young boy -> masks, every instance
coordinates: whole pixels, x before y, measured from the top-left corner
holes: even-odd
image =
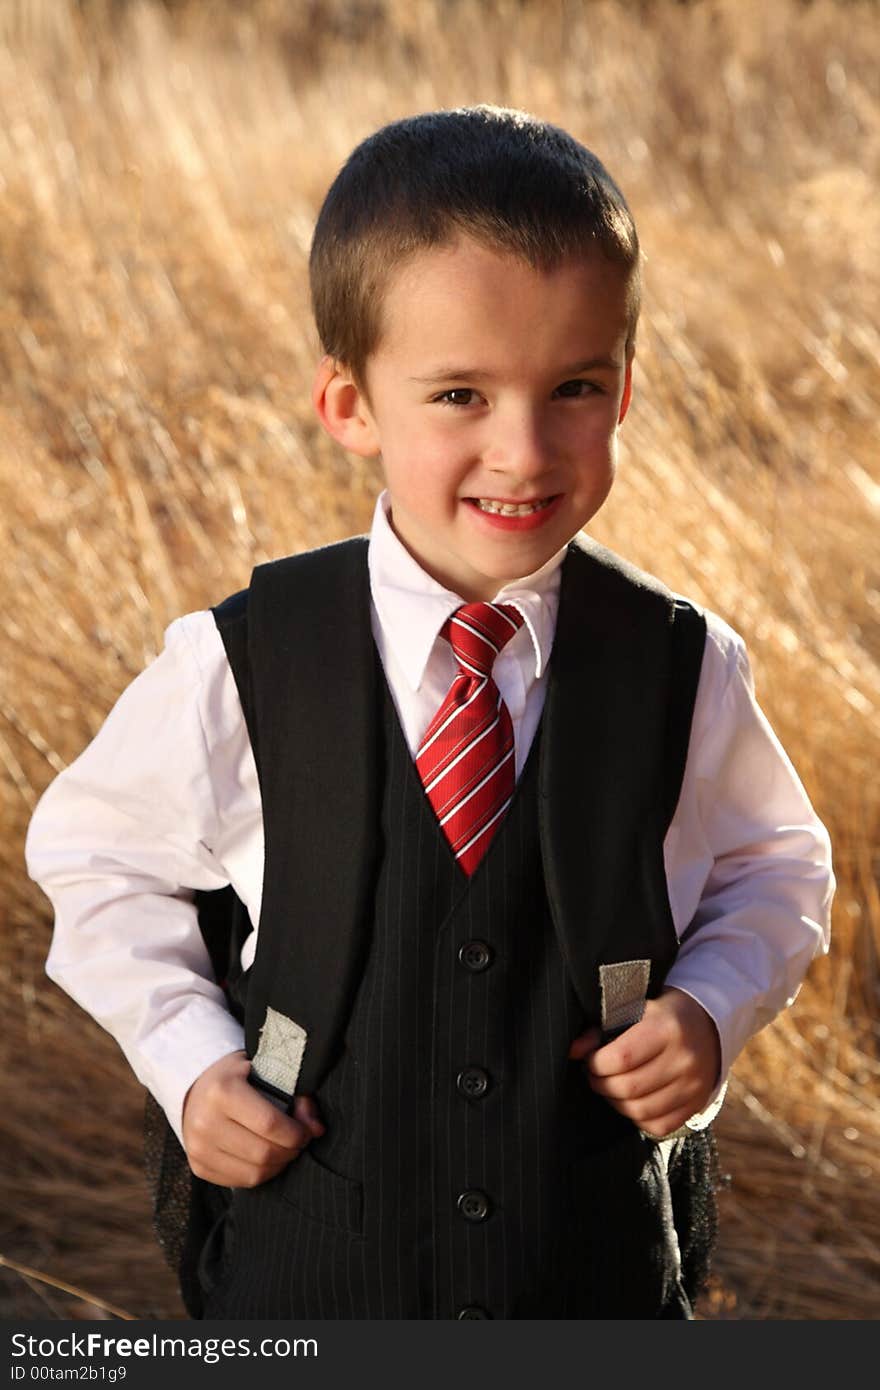
[[[569,544],[603,504],[614,481],[617,435],[631,400],[640,250],[627,203],[598,160],[564,132],[521,113],[484,107],[419,116],[382,129],[356,149],[332,186],[318,219],[311,259],[313,300],[323,351],[312,394],[321,423],[350,452],[380,459],[385,481],[369,538],[258,568],[248,594],[170,624],[164,652],[124,693],[93,743],[47,790],[29,828],[27,865],[56,907],[48,973],[111,1032],[183,1141],[194,1175],[233,1193],[201,1257],[205,1316],[367,1318],[691,1317],[686,1259],[711,1226],[707,1136],[733,1060],[749,1037],[794,998],[812,956],[827,947],[832,880],[828,837],[755,701],[742,639],[590,541]],[[215,981],[197,924],[194,892],[233,885],[253,923],[230,987],[246,1019],[245,1035]]]

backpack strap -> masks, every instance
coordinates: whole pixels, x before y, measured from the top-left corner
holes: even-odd
[[[563,566],[562,586],[542,724],[539,773],[539,825],[546,886],[559,945],[588,1020],[601,1021],[600,965],[651,963],[647,995],[657,995],[678,950],[663,862],[663,841],[680,792],[705,638],[705,620],[688,605],[680,605],[665,585],[588,538],[580,535],[569,547]]]
[[[671,617],[672,656],[670,674],[671,683],[665,743],[666,754],[664,766],[663,793],[661,816],[665,838],[679,801],[689,746],[694,710],[704,654],[707,631],[705,615],[686,599],[675,598]]]
[[[224,988],[230,1010],[240,1023],[244,1023],[244,1013],[234,990],[227,987],[239,977],[241,951],[252,926],[247,910],[230,884],[219,890],[197,890],[195,896],[200,930],[209,953],[216,980]],[[258,730],[254,714],[247,640],[248,590],[240,590],[214,607],[212,611],[236,685],[254,758],[259,768]]]
[[[372,638],[366,536],[356,538],[256,567],[247,593],[234,595],[213,611],[236,682],[258,770],[265,836],[265,860],[261,922],[273,925],[260,933],[260,946],[248,982],[245,1022],[247,1052],[256,1057],[266,1023],[293,1026],[304,1037],[295,1090],[313,1091],[332,1063],[350,1007],[368,942],[365,913],[377,857],[378,759],[381,668]],[[332,903],[333,930],[318,930]],[[273,1093],[283,1102],[294,1086],[278,1086]],[[268,762],[260,756],[261,747],[272,751]],[[295,768],[289,779],[277,772]],[[332,807],[326,789],[333,788]]]

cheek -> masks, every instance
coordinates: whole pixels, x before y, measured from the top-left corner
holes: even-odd
[[[601,466],[602,462],[613,456],[616,446],[616,430],[608,428],[606,421],[597,421],[584,423],[580,428],[569,431],[566,436],[564,446],[571,458],[582,460],[586,468]]]
[[[607,397],[602,400],[601,407],[596,409],[585,422],[584,427],[586,440],[594,447],[610,446],[617,430],[617,416],[618,412],[616,400]]]
[[[389,488],[400,504],[425,519],[433,518],[438,521],[446,516],[456,489],[446,460],[424,447],[424,441],[412,440],[404,456],[398,457],[390,467],[386,466],[385,475]]]
[[[435,431],[422,431],[421,436],[412,439],[408,457],[411,491],[439,506],[453,498],[459,490],[462,480],[468,471],[470,455],[461,450],[460,442],[452,438],[450,433]]]
[[[587,434],[582,433],[573,445],[572,454],[578,479],[578,491],[593,499],[599,498],[603,500],[611,488],[617,470],[617,434],[603,429],[597,429]]]

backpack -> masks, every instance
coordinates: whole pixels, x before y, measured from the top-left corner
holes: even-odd
[[[193,1175],[185,1152],[164,1113],[150,1092],[145,1093],[143,1159],[152,1201],[153,1230],[167,1262],[177,1276],[181,1297],[192,1319],[202,1317],[202,1297],[198,1274],[198,1261],[213,1227],[225,1217],[232,1192]],[[227,983],[236,967],[242,947],[252,927],[246,909],[230,884],[217,891],[197,891],[195,895],[200,931],[208,949],[215,977],[222,988],[231,1014],[244,1024],[244,1011]]]

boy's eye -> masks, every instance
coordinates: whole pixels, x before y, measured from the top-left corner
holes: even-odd
[[[434,398],[436,402],[456,406],[467,406],[473,404],[477,397],[477,393],[471,388],[453,388]]]
[[[594,393],[598,388],[591,382],[581,379],[573,379],[563,383],[557,388],[555,394],[564,398],[576,398]]]

